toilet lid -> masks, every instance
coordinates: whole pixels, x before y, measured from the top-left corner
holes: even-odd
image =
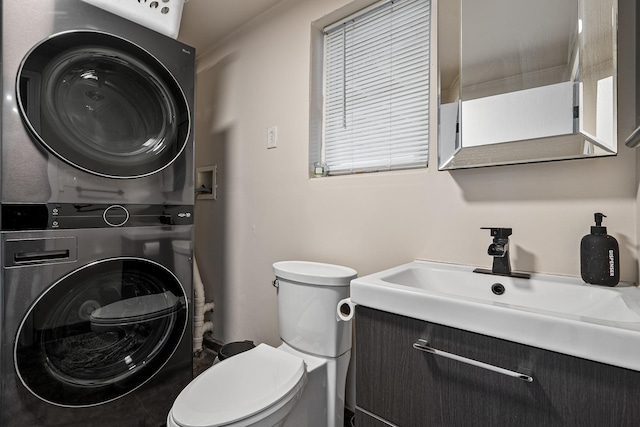
[[[276,277],[283,279],[301,283],[325,286],[338,286],[345,287],[350,285],[350,281],[357,277],[357,271],[348,267],[338,265],[314,262],[302,261],[281,261],[273,264],[273,269]]]
[[[302,359],[264,344],[260,344],[255,348],[232,357],[214,365],[191,382],[180,394],[174,403],[172,410],[173,421],[184,427],[212,427],[226,425],[251,416],[273,405],[285,397],[304,377],[305,367]]]

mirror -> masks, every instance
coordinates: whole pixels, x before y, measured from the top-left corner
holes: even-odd
[[[617,0],[452,0],[438,2],[439,120],[439,140],[438,165],[440,170],[612,155],[617,154],[617,71],[616,66]]]

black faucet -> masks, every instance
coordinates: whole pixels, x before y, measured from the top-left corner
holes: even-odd
[[[530,278],[530,275],[526,273],[512,272],[511,268],[509,252],[509,237],[512,233],[512,228],[485,227],[481,227],[481,229],[489,229],[494,242],[488,247],[487,254],[493,257],[493,264],[491,270],[478,268],[473,271],[477,273],[490,274],[523,278]]]

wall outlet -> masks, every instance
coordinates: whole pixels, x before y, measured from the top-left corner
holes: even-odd
[[[268,128],[267,137],[267,148],[269,149],[276,148],[277,146],[277,126],[273,126],[273,127]]]

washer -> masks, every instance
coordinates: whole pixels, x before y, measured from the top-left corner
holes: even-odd
[[[4,204],[2,208],[3,219],[1,238],[2,264],[2,291],[0,301],[2,400],[0,404],[0,424],[4,427],[40,426],[136,426],[162,426],[177,395],[192,380],[192,284],[191,251],[175,250],[192,240],[192,211],[190,206],[55,204]]]
[[[58,0],[54,1],[27,0],[18,2],[2,2],[2,60],[3,88],[1,202],[156,204],[188,205],[194,203],[193,180],[193,145],[195,58],[194,49],[177,41],[79,0]],[[162,5],[169,7],[181,0],[165,0]]]

